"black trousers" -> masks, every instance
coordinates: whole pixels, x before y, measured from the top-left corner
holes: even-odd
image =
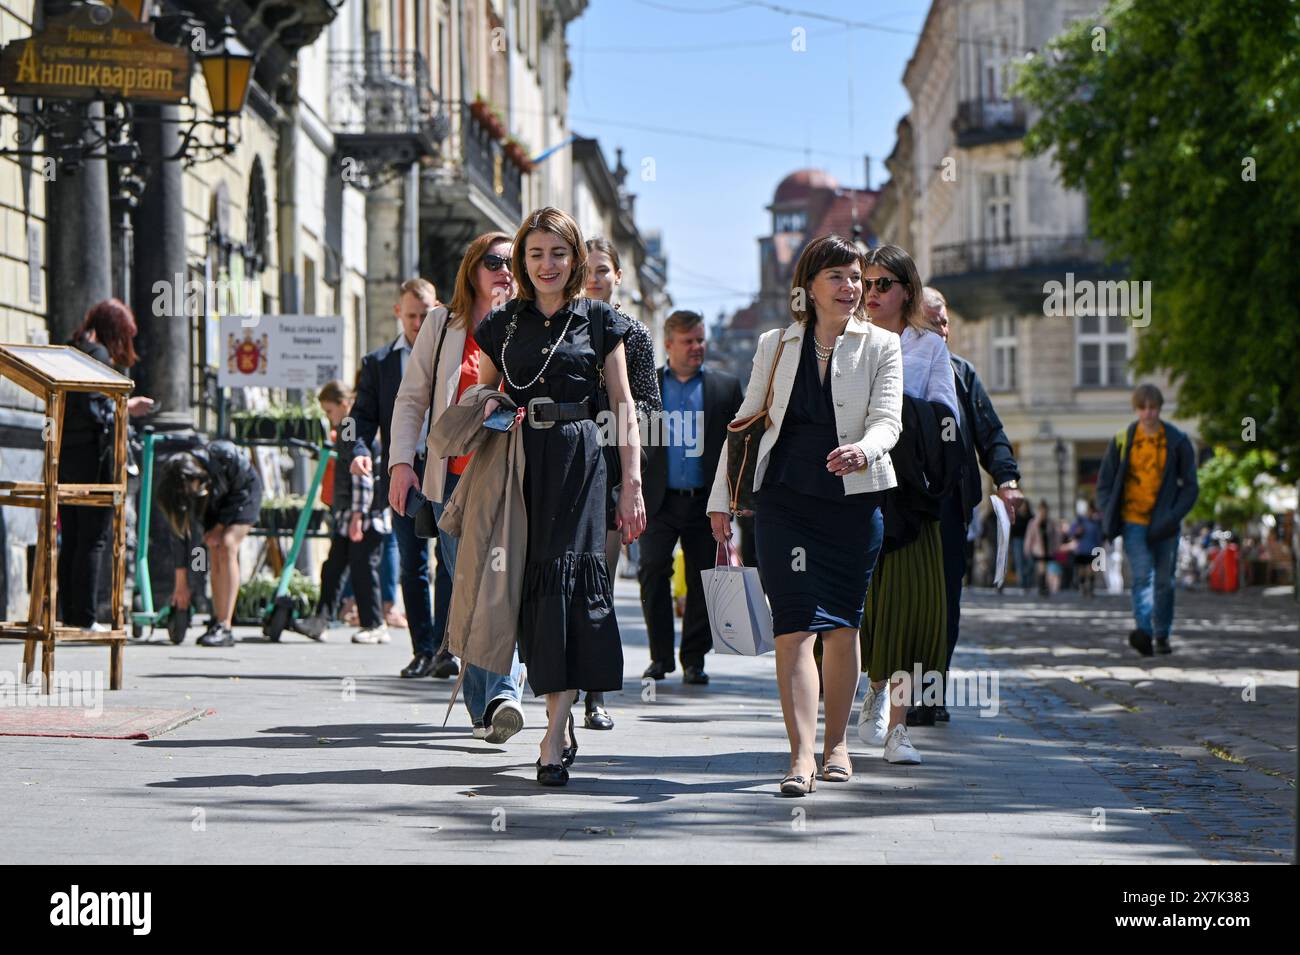
[[[380,589],[379,567],[382,555],[383,536],[372,527],[367,529],[361,541],[355,543],[344,534],[335,534],[332,538],[329,552],[321,572],[321,589],[317,612],[327,618],[333,618],[338,608],[344,569],[350,570],[360,625],[364,628],[376,627],[382,623],[382,601]]]
[[[109,507],[100,507],[60,505],[58,511],[60,526],[60,537],[57,569],[58,591],[62,606],[62,620],[67,626],[88,627],[95,623],[95,613],[104,555],[111,539],[113,510]],[[59,481],[71,483],[97,483],[101,481],[100,467],[95,447],[84,448],[64,445],[59,471]]]
[[[705,654],[713,647],[700,573],[714,565],[716,549],[707,512],[707,493],[701,492],[690,498],[668,491],[659,510],[649,521],[639,541],[639,576],[643,613],[649,636],[651,659],[669,668],[673,665],[675,626],[671,585],[674,547],[680,539],[684,554],[687,592],[680,657],[683,667],[703,667]]]
[[[959,494],[955,493],[943,502],[940,518],[940,529],[947,611],[947,656],[944,672],[945,688],[947,681],[947,674],[959,635],[960,601],[967,565],[966,529]]]

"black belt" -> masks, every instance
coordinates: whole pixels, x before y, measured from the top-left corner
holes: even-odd
[[[702,488],[684,489],[666,488],[666,494],[688,497],[693,497],[705,494],[710,488]]]
[[[539,397],[529,401],[527,405],[528,412],[524,420],[534,428],[549,428],[558,422],[594,419],[595,415],[590,398],[577,402],[557,402],[549,398]]]

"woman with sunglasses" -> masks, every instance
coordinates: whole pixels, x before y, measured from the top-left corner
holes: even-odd
[[[628,378],[639,420],[650,421],[653,414],[663,409],[655,369],[654,346],[649,331],[641,321],[627,314],[613,298],[622,278],[619,256],[613,244],[601,236],[587,240],[587,277],[585,290],[588,298],[609,304],[628,322],[628,330],[623,340],[626,353]],[[611,730],[615,726],[604,705],[604,693],[588,690],[586,699],[584,727],[595,730]],[[610,576],[614,578],[622,545],[620,532],[615,528],[607,533],[606,553]]]
[[[792,280],[791,325],[762,334],[738,421],[768,408],[770,422],[758,444],[754,483],[756,548],[759,573],[772,608],[779,693],[791,750],[789,772],[779,785],[783,796],[804,796],[815,788],[819,680],[814,651],[818,637],[822,640],[825,713],[822,780],[847,783],[853,773],[846,738],[860,672],[858,629],[883,537],[882,506],[885,491],[896,484],[890,453],[901,430],[902,370],[897,337],[869,324],[863,304],[864,255],[846,238],[830,235],[812,241],[801,254]],[[708,504],[714,537],[722,545],[731,538],[727,454],[721,455]]]
[[[493,308],[509,300],[514,292],[510,258],[511,237],[501,232],[488,232],[472,240],[458,268],[450,307],[433,309],[419,331],[394,406],[391,429],[393,445],[391,458],[389,504],[399,514],[405,515],[407,495],[418,483],[413,464],[418,449],[441,414],[478,380],[482,353],[472,331]],[[498,674],[470,664],[466,669],[462,689],[475,736],[499,745],[524,728],[524,713],[521,705],[522,673],[517,654],[509,674]],[[426,460],[422,490],[438,519],[469,463],[470,455],[442,461],[430,455]],[[454,583],[458,538],[439,530],[439,548]]]
[[[935,448],[922,448],[923,432],[903,433],[893,455],[900,485],[886,507],[887,542],[878,563],[861,624],[862,664],[871,681],[858,722],[858,733],[863,742],[884,746],[884,759],[894,763],[920,763],[920,757],[908,736],[904,717],[914,689],[907,677],[919,662],[923,674],[942,672],[946,661],[946,602],[938,513],[914,504],[945,493],[956,479],[951,468],[910,481],[909,455],[943,460],[945,448],[956,453],[961,441],[937,437]],[[873,325],[896,336],[902,353],[902,392],[921,403],[910,406],[922,414],[935,414],[933,402],[947,414],[933,422],[941,427],[956,427],[958,405],[949,351],[942,337],[929,329],[921,307],[921,281],[911,256],[899,246],[888,245],[869,250],[865,257],[865,306]],[[895,536],[895,527],[911,528],[905,535]],[[895,549],[893,541],[912,538]]]
[[[566,786],[576,750],[571,712],[579,688],[600,692],[622,688],[623,657],[605,553],[609,472],[604,452],[605,434],[596,421],[606,397],[618,423],[617,443],[623,483],[615,522],[626,544],[638,538],[645,528],[645,509],[641,491],[640,444],[623,343],[628,321],[604,302],[579,297],[586,280],[586,247],[574,218],[551,206],[532,212],[513,238],[513,267],[520,288],[517,298],[491,313],[474,332],[482,351],[478,383],[494,389],[503,381],[505,393],[529,413],[512,427],[522,428],[527,544],[517,636],[519,649],[533,693],[546,699],[548,727],[540,747],[536,781],[543,786]],[[494,398],[484,402],[485,421],[500,405]]]

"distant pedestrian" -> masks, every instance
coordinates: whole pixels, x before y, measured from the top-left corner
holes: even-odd
[[[1060,546],[1060,536],[1058,526],[1051,516],[1048,501],[1040,499],[1037,509],[1026,528],[1025,535],[1025,550],[1029,558],[1034,561],[1039,596],[1050,596],[1048,564]]]
[[[333,529],[328,556],[322,568],[319,599],[313,615],[299,622],[299,630],[319,640],[337,611],[344,571],[350,571],[360,628],[352,637],[353,644],[388,644],[390,637],[382,612],[380,569],[384,534],[391,532],[385,500],[376,495],[373,476],[351,473],[350,466],[357,449],[353,442],[345,440],[338,443],[332,500]],[[318,399],[333,428],[338,429],[351,413],[355,398],[354,393],[343,381],[334,380],[320,388]],[[377,453],[377,441],[371,442],[369,457]]]
[[[1132,601],[1135,627],[1129,634],[1129,644],[1143,656],[1171,652],[1170,639],[1174,610],[1176,561],[1182,521],[1194,506],[1198,493],[1195,450],[1186,434],[1160,417],[1164,397],[1156,386],[1144,383],[1135,389],[1132,400],[1139,419],[1117,434],[1109,444],[1098,475],[1097,501],[1102,514],[1102,531],[1107,540],[1121,534],[1132,577]]]
[[[662,409],[659,380],[656,373],[654,347],[649,331],[640,320],[623,311],[614,295],[623,280],[618,252],[610,241],[602,237],[596,237],[585,241],[588,255],[585,292],[590,299],[609,303],[628,321],[628,330],[623,340],[626,353],[628,377],[639,421],[652,423]],[[614,723],[605,706],[604,693],[588,690],[586,698],[584,727],[595,730],[612,730]],[[621,533],[616,527],[607,531],[606,552],[611,582],[615,577],[622,548]],[[615,507],[620,488],[614,486],[611,507]],[[642,446],[643,480],[647,454]],[[640,546],[645,539],[644,535],[632,546]]]
[[[1034,584],[1034,562],[1026,547],[1026,533],[1034,513],[1026,500],[1022,497],[1016,503],[1012,512],[1009,540],[1012,561],[1016,575],[1018,585],[1022,593],[1027,593]]]
[[[1085,514],[1076,519],[1070,530],[1070,534],[1075,543],[1074,558],[1075,575],[1080,592],[1087,597],[1095,596],[1095,575],[1093,565],[1096,558],[1095,551],[1102,546],[1102,532],[1099,512],[1094,501],[1089,501]]]

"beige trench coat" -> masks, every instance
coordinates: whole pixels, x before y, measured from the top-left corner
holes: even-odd
[[[524,455],[521,425],[503,433],[483,427],[483,404],[494,397],[505,407],[516,407],[512,398],[486,385],[475,385],[465,391],[459,402],[441,414],[429,432],[429,449],[435,460],[474,453],[467,468],[446,504],[438,527],[459,539],[452,595],[444,645],[462,661],[498,674],[509,673],[516,645],[528,535],[524,485]]]

